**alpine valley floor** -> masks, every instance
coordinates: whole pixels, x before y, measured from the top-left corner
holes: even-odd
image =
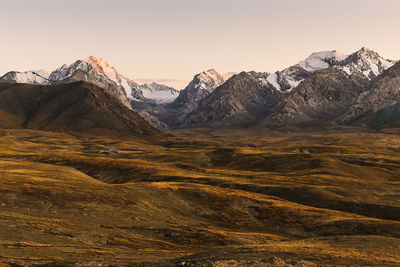
[[[159,266],[192,263],[214,266],[226,266],[234,260],[238,266],[252,262],[261,266],[262,261],[275,256],[283,260],[281,266],[343,265],[400,266],[400,137],[396,131],[376,132],[360,128],[342,128],[274,131],[262,128],[249,130],[210,130],[200,129],[173,131],[163,142],[156,145],[133,139],[82,136],[29,130],[0,130],[0,262],[11,265],[56,264],[60,265],[79,264],[136,264],[145,263]]]

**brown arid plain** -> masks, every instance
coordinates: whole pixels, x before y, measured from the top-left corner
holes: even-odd
[[[213,266],[357,266],[400,266],[400,135],[390,130],[378,132],[361,128],[339,128],[300,130],[294,128],[277,131],[268,129],[216,130],[199,129],[172,131],[156,144],[138,139],[105,137],[26,130],[0,130],[0,261],[5,265],[46,265],[50,266],[91,265],[172,266],[176,265]]]

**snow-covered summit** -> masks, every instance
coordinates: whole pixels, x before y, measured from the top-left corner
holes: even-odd
[[[285,69],[271,74],[270,75],[267,80],[272,85],[278,90],[283,92],[287,92],[298,86],[303,80],[307,78],[316,71],[327,68],[335,66],[339,64],[345,60],[348,56],[339,51],[333,50],[328,51],[324,51],[312,53],[310,56],[296,64]]]
[[[340,62],[346,59],[348,56],[344,54],[341,52],[334,50],[330,51],[317,52],[312,54],[307,58],[299,63],[300,67],[310,72],[314,72],[321,69],[327,68]]]
[[[77,80],[81,80],[93,83],[105,89],[113,96],[122,102],[126,106],[130,108],[130,105],[128,99],[132,94],[132,88],[129,83],[130,81],[116,71],[116,69],[110,66],[107,62],[102,59],[91,56],[84,59],[80,59],[69,65],[66,64],[57,69],[50,74],[49,79],[52,83],[68,82]],[[86,74],[82,76],[82,72]]]
[[[44,70],[20,72],[10,72],[0,77],[0,81],[7,82],[38,84],[44,85],[82,80],[93,83],[104,88],[114,96],[129,107],[129,100],[144,102],[149,101],[159,103],[167,103],[173,101],[179,93],[175,89],[159,84],[149,84],[141,85],[121,74],[103,59],[99,57],[90,56],[62,66],[50,73]],[[317,52],[313,53],[307,58],[292,66],[280,71],[262,77],[259,81],[264,84],[268,84],[280,92],[287,92],[298,86],[302,81],[310,76],[316,71],[331,67],[340,68],[349,75],[357,74],[362,75],[369,79],[373,79],[387,69],[394,65],[395,61],[387,60],[369,48],[363,48],[348,56],[336,50]],[[178,97],[174,103],[180,106],[193,106],[194,102],[200,101],[232,77],[235,73],[220,74],[214,69],[209,69],[196,75],[186,88],[180,92]]]
[[[93,83],[107,90],[110,94],[118,99],[125,105],[130,108],[129,100],[159,102],[172,102],[177,96],[179,92],[174,89],[161,84],[140,85],[121,74],[112,66],[103,59],[99,57],[90,56],[83,59],[77,60],[71,64],[65,64],[50,73],[45,70],[30,71],[22,72],[10,72],[0,77],[0,81],[4,82],[25,83],[43,85],[62,83],[66,83],[76,81],[84,81]]]
[[[14,83],[22,83],[40,85],[46,85],[50,83],[48,79],[49,75],[49,73],[45,70],[38,70],[36,71],[28,71],[22,72],[12,71],[7,73],[1,77],[0,76],[0,81]]]
[[[209,70],[201,72],[194,77],[194,81],[196,79],[195,88],[205,90],[210,92],[214,90],[217,87],[223,84],[226,80],[230,78],[230,76],[228,75],[222,75],[219,73],[214,69],[209,69]]]
[[[278,90],[283,92],[287,92],[298,86],[302,81],[310,76],[316,71],[331,67],[341,68],[343,70],[349,75],[356,73],[360,73],[370,79],[374,78],[383,72],[383,70],[387,69],[394,65],[395,62],[390,60],[385,59],[373,50],[364,47],[351,55],[346,55],[336,50],[317,52],[313,53],[308,57],[297,64],[278,72],[270,74],[267,80],[272,85]]]
[[[193,109],[197,106],[198,102],[214,91],[215,89],[223,84],[230,78],[235,74],[233,73],[221,74],[214,69],[210,69],[197,74],[196,74],[193,79],[186,88],[181,91],[177,99],[173,103],[174,106],[182,107],[188,111]]]
[[[93,56],[92,56],[85,58],[83,61],[92,66],[96,71],[105,75],[112,80],[118,84],[120,81],[119,76],[123,76],[122,75],[118,73],[116,69],[108,64],[105,60],[101,58],[97,58]]]
[[[78,60],[70,65],[64,65],[53,72],[50,76],[50,80],[64,80],[71,76],[78,70],[82,70],[88,73],[93,78],[98,81],[100,86],[107,88],[113,87],[118,88],[125,97],[130,100],[139,101],[172,102],[177,97],[178,93],[174,91],[176,89],[170,88],[166,91],[163,85],[156,84],[154,85],[140,85],[132,80],[127,78],[116,70],[116,68],[107,63],[105,60],[99,57],[90,56],[80,60]]]
[[[115,82],[115,84],[124,89],[126,89],[126,95],[129,96],[130,94],[130,90],[129,86],[126,86],[127,79],[123,76],[117,72],[115,68],[110,66],[106,61],[101,58],[90,56],[82,60],[78,60],[73,63],[69,65],[64,65],[52,72],[48,79],[58,81],[63,80],[71,76],[78,70],[82,70],[86,72],[91,75],[97,76],[102,76],[110,82]]]
[[[353,74],[353,73],[357,72],[361,73],[369,79],[375,78],[379,75],[385,70],[391,67],[395,64],[395,61],[389,60],[382,57],[376,52],[370,49],[364,47],[347,57],[346,60],[342,61],[339,67],[345,71],[349,75]]]

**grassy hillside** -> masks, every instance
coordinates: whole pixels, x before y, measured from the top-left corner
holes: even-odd
[[[24,130],[0,130],[0,262],[11,264],[40,264],[54,262],[100,262],[117,263],[202,261],[209,260],[258,260],[276,256],[285,260],[305,260],[319,264],[400,266],[400,137],[394,134],[364,132],[359,129],[343,128],[318,132],[278,132],[262,130],[211,131],[198,129],[174,132],[175,137],[167,137],[162,145],[150,145],[128,138],[116,139]]]

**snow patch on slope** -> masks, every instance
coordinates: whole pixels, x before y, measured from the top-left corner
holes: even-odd
[[[279,91],[281,91],[281,87],[278,82],[278,75],[276,73],[272,73],[274,74],[270,74],[267,78],[267,81],[272,85]]]
[[[31,71],[26,71],[28,72],[21,72],[15,73],[15,81],[18,83],[39,84],[43,84],[43,85],[48,83],[48,80],[35,72]]]
[[[139,87],[142,93],[145,98],[154,100],[157,103],[161,104],[170,103],[174,101],[178,96],[179,95],[179,91],[173,88],[169,87],[165,85],[154,83],[150,83],[152,84],[148,84],[140,85]]]

